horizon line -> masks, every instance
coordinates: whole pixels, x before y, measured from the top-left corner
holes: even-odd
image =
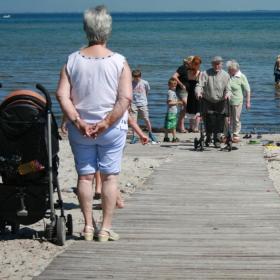
[[[193,10],[189,11],[185,10],[187,11],[112,11],[110,12],[111,14],[122,13],[126,14],[133,13],[133,14],[138,13],[148,13],[146,14],[153,13],[169,13],[167,14],[174,13],[182,13],[180,14],[189,13],[248,13],[257,12],[261,13],[264,12],[275,13],[279,13],[280,11],[280,10],[219,10],[199,11]],[[82,11],[70,11],[66,12],[60,11],[51,11],[45,12],[41,11],[25,12],[10,12],[6,11],[8,12],[0,12],[1,15],[6,14],[79,14],[84,12]]]

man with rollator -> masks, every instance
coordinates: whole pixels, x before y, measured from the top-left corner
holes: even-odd
[[[221,56],[216,56],[211,60],[212,68],[205,71],[200,75],[199,81],[195,89],[196,97],[201,101],[200,103],[202,107],[201,110],[206,132],[206,139],[205,144],[207,147],[211,143],[212,139],[215,147],[220,149],[220,144],[224,137],[223,133],[225,125],[225,119],[228,109],[228,100],[231,95],[231,91],[229,83],[230,77],[228,73],[222,69],[223,65],[223,60]]]

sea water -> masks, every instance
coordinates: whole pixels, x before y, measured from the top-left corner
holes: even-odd
[[[280,101],[274,97],[274,85],[273,68],[276,57],[280,52],[280,45],[278,33],[280,29],[280,12],[249,12],[189,13],[113,13],[113,28],[112,35],[108,43],[109,48],[124,55],[127,59],[132,69],[139,68],[143,71],[142,77],[150,83],[151,91],[148,98],[150,114],[153,127],[162,127],[166,110],[167,81],[181,64],[184,57],[191,55],[199,55],[202,59],[202,70],[209,69],[211,58],[216,55],[222,56],[224,60],[235,59],[240,63],[241,70],[248,78],[252,91],[252,109],[248,112],[244,109],[242,116],[243,132],[253,131],[260,132],[280,133]],[[50,92],[53,99],[53,111],[57,117],[61,118],[61,111],[54,95],[59,77],[59,73],[69,54],[87,44],[83,30],[81,14],[12,14],[10,19],[0,19],[0,52],[1,56],[0,81],[3,85],[0,94],[1,100],[9,92],[15,89],[23,88],[34,89],[35,83],[42,83]]]

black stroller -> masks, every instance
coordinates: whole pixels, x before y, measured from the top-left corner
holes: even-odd
[[[63,203],[58,182],[58,169],[59,159],[57,154],[59,150],[59,137],[57,125],[51,110],[52,105],[50,96],[46,89],[37,83],[36,87],[44,94],[44,97],[38,93],[28,90],[18,90],[9,94],[0,105],[0,180],[2,177],[2,184],[0,181],[0,232],[4,234],[7,226],[11,226],[11,232],[16,234],[19,229],[20,225],[30,225],[44,218],[50,219],[50,223],[46,225],[44,231],[46,239],[59,245],[64,245],[66,238],[66,233],[72,236],[73,232],[72,216],[70,214],[65,217],[63,207]],[[58,200],[54,203],[54,191],[57,191]],[[57,215],[55,209],[60,209],[60,215]]]

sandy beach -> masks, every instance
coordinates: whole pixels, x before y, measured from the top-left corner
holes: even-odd
[[[66,214],[72,214],[74,223],[74,236],[68,239],[65,246],[61,247],[43,240],[40,236],[40,231],[42,231],[44,226],[44,220],[27,227],[22,227],[20,231],[16,236],[12,236],[9,232],[0,238],[0,279],[22,279],[26,280],[30,279],[34,276],[39,275],[55,256],[62,252],[65,248],[80,238],[80,232],[83,227],[83,222],[82,215],[79,208],[76,195],[73,193],[73,189],[76,185],[77,176],[74,167],[73,159],[67,139],[60,141],[60,157],[59,180],[65,206]],[[132,146],[128,143],[125,149],[122,168],[119,183],[120,189],[125,201],[136,191],[145,191],[145,181],[153,171],[162,163],[167,161],[173,156],[172,151],[178,144],[165,145],[165,143],[155,145],[151,144],[144,146],[138,143]],[[270,178],[272,179],[276,189],[280,194],[280,147],[277,146],[277,142],[280,141],[280,135],[273,134],[273,135],[266,134],[257,140],[257,135],[252,135],[252,144],[257,145],[264,145],[264,157],[266,160]],[[199,135],[191,133],[192,134],[178,134],[182,144],[189,142],[193,142],[194,137]],[[94,215],[97,222],[101,219],[101,210],[94,210]],[[242,140],[238,145],[248,145],[251,140]],[[98,208],[100,201],[96,200],[94,204],[93,208]],[[162,140],[163,134],[158,134],[158,138]],[[116,210],[118,211],[126,211],[126,208]],[[117,214],[114,221],[117,223]]]

